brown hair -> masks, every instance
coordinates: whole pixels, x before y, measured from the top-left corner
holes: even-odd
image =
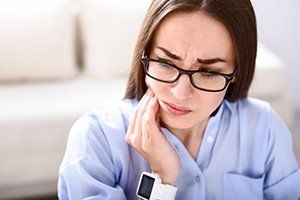
[[[146,91],[147,90],[147,86],[145,82],[145,74],[143,66],[142,68],[141,57],[144,50],[147,54],[150,49],[151,40],[155,30],[164,17],[170,13],[176,11],[200,11],[217,19],[223,23],[229,32],[232,38],[237,64],[239,67],[235,82],[230,84],[227,90],[225,97],[228,101],[233,102],[247,97],[248,91],[254,75],[256,54],[257,50],[257,30],[255,14],[252,6],[250,0],[153,0],[148,10],[143,22],[140,33],[138,38],[133,56],[133,60],[127,84],[126,92],[123,99],[136,99],[140,100]]]

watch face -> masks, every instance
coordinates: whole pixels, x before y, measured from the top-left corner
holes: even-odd
[[[139,195],[144,198],[149,199],[150,197],[153,186],[155,179],[149,176],[145,175],[143,175],[140,185],[138,192],[138,196]]]

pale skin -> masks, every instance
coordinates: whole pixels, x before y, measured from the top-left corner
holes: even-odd
[[[208,92],[199,90],[193,87],[187,75],[183,75],[174,83],[163,83],[146,76],[147,91],[141,100],[134,114],[125,137],[125,140],[132,146],[147,160],[151,167],[153,172],[158,173],[165,183],[174,185],[178,177],[181,165],[179,157],[176,151],[169,142],[161,131],[159,126],[164,126],[181,141],[188,151],[193,159],[196,160],[206,126],[210,118],[211,113],[220,105],[226,93],[227,88],[220,92]],[[157,28],[153,36],[153,41],[149,57],[154,59],[161,58],[169,61],[183,69],[190,70],[198,69],[204,66],[222,73],[229,74],[233,72],[236,65],[236,58],[234,52],[233,44],[229,33],[225,26],[220,22],[212,17],[197,11],[194,12],[175,12],[166,17]],[[187,107],[193,111],[183,116],[175,116],[168,111],[164,102],[167,102]],[[196,59],[206,60],[220,57],[223,61],[206,64],[199,63]]]

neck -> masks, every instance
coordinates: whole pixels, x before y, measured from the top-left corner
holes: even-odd
[[[210,117],[207,118],[194,127],[189,128],[185,129],[179,129],[171,127],[163,123],[164,128],[165,127],[174,135],[183,143],[185,147],[187,147],[192,143],[197,143],[199,144],[202,139],[207,123]]]

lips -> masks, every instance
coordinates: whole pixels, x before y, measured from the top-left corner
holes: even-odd
[[[181,106],[176,105],[171,103],[165,102],[167,104],[171,107],[177,110],[184,112],[190,112],[191,110],[189,108]]]
[[[164,102],[168,111],[172,114],[175,115],[184,115],[189,113],[190,111],[191,113],[191,110],[185,107],[176,105],[171,103]]]

